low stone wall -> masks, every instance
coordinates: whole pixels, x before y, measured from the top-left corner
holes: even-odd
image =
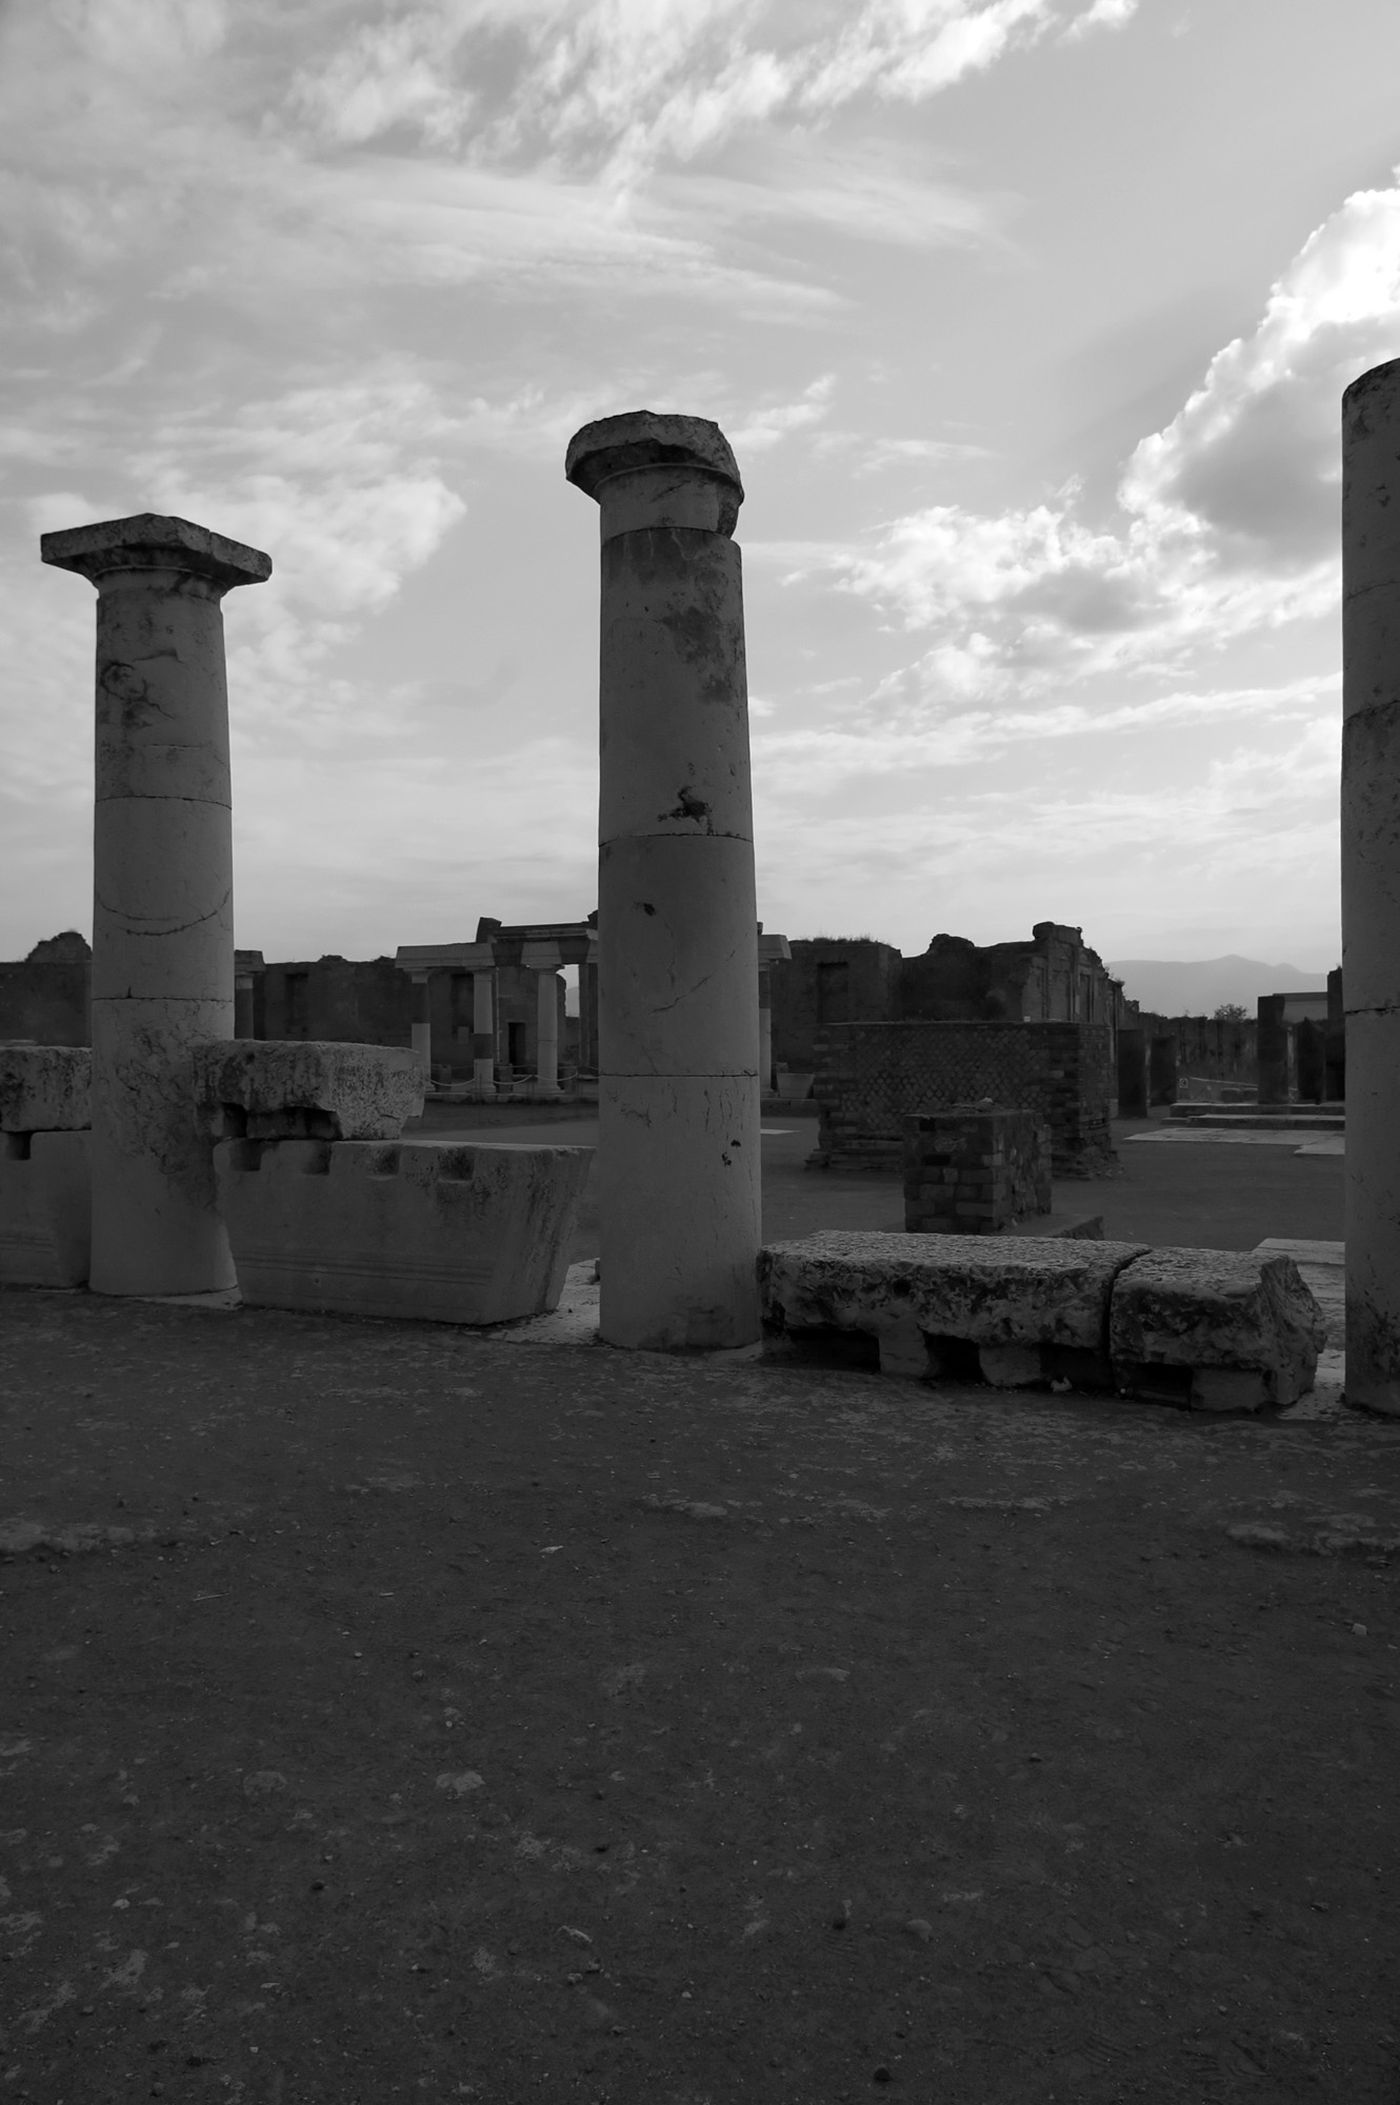
[[[820,1113],[818,1145],[809,1160],[810,1167],[849,1172],[892,1171],[902,1169],[906,1117],[984,1100],[1032,1109],[1050,1128],[1054,1177],[1090,1177],[1106,1173],[1116,1161],[1111,1139],[1111,1104],[1115,1091],[1112,1034],[1106,1025],[950,1021],[847,1024],[830,1027],[817,1041],[816,1095]]]
[[[904,1120],[905,1230],[927,1233],[993,1234],[1023,1218],[1050,1213],[1052,1202],[1050,1131],[1044,1120],[1031,1110],[958,1106],[950,1110],[918,1113]]]

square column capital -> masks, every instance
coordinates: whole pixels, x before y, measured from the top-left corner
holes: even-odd
[[[264,553],[182,518],[148,513],[42,534],[39,542],[43,563],[74,571],[98,585],[113,573],[136,570],[169,569],[200,577],[225,589],[265,581],[272,575],[271,559]]]

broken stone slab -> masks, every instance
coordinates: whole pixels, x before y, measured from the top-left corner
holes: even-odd
[[[397,1139],[407,1119],[422,1114],[425,1076],[413,1049],[321,1041],[233,1041],[210,1042],[193,1051],[193,1073],[197,1115],[212,1139],[359,1141]]]
[[[586,1147],[295,1141],[232,1140],[214,1149],[215,1174],[242,1297],[249,1304],[331,1313],[486,1325],[547,1313],[560,1301],[575,1222],[594,1151]]]
[[[91,1206],[91,1134],[82,1130],[53,1130],[30,1133],[0,1133],[0,1285],[69,1288],[85,1285],[89,1275]]]
[[[1121,1392],[1144,1400],[1184,1402],[1196,1408],[1222,1410],[1291,1405],[1313,1386],[1319,1353],[1326,1341],[1325,1317],[1291,1257],[1280,1253],[1163,1248],[1149,1251],[1119,1276],[1113,1288],[1109,1340],[1116,1382]]]
[[[91,1049],[84,1047],[9,1044],[0,1046],[0,1132],[25,1133],[83,1130],[91,1126]]]
[[[759,1254],[759,1280],[764,1331],[769,1342],[832,1331],[863,1334],[877,1341],[881,1371],[925,1377],[981,1379],[999,1386],[1019,1386],[1058,1377],[1089,1385],[1112,1384],[1106,1348],[1110,1299],[1115,1279],[1146,1246],[1094,1239],[827,1231],[793,1242],[766,1245]]]

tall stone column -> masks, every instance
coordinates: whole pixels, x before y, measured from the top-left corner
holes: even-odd
[[[1349,1402],[1400,1416],[1400,562],[1400,359],[1365,372],[1343,397],[1343,739],[1341,810],[1341,857],[1346,1064],[1346,1391]]]
[[[733,454],[717,425],[697,418],[637,412],[588,424],[569,443],[565,474],[600,505],[602,544],[600,688],[599,1025],[600,1125],[598,1171],[602,1339],[623,1347],[684,1351],[747,1347],[760,1337],[756,1280],[760,1193],[756,913],[740,553],[732,537],[743,492]]]
[[[85,576],[97,587],[96,742],[92,996],[92,1289],[114,1295],[207,1292],[235,1283],[227,1237],[217,1209],[211,1147],[198,1131],[185,1071],[193,1045],[234,1036],[234,957],[228,711],[221,601],[227,590],[271,576],[268,556],[180,518],[144,515],[43,535],[42,560]]]

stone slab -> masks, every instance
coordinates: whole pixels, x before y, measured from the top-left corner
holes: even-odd
[[[85,1047],[8,1044],[0,1047],[0,1133],[82,1130],[91,1126],[91,1051]]]
[[[971,1347],[1057,1348],[1080,1355],[1086,1368],[1104,1358],[1110,1298],[1115,1278],[1146,1246],[1094,1239],[935,1235],[826,1231],[798,1241],[765,1245],[759,1259],[761,1310],[767,1337],[814,1331],[853,1331],[876,1337],[883,1371],[913,1374],[938,1372],[950,1342]],[[1009,1372],[1013,1362],[995,1358],[987,1363]],[[1031,1361],[1018,1357],[1014,1362],[1022,1378]]]
[[[1188,1401],[1200,1408],[1254,1408],[1260,1404],[1291,1405],[1312,1386],[1327,1327],[1322,1312],[1290,1256],[1277,1252],[1163,1248],[1150,1251],[1117,1277],[1112,1294],[1109,1341],[1116,1382],[1123,1393],[1152,1399]],[[1255,1384],[1221,1382],[1218,1369],[1256,1376]]]
[[[399,1138],[405,1121],[423,1112],[425,1076],[414,1049],[321,1041],[232,1041],[210,1043],[197,1049],[193,1064],[197,1112],[207,1132],[216,1140],[268,1140],[301,1139],[331,1141],[388,1140]]]
[[[69,1288],[85,1285],[89,1274],[91,1206],[91,1137],[87,1131],[44,1131],[33,1134],[0,1134],[0,1285]]]
[[[215,1171],[244,1302],[310,1311],[486,1325],[545,1313],[557,1307],[592,1152],[587,1148],[399,1145],[367,1141],[224,1141],[214,1149]]]

